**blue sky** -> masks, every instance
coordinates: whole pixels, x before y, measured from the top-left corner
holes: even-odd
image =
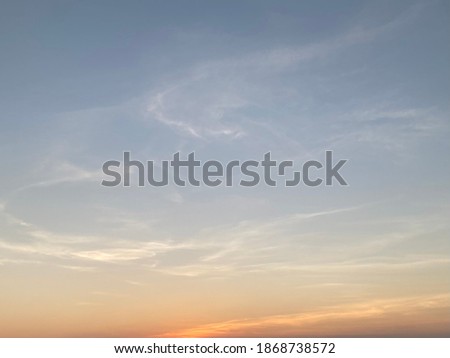
[[[129,328],[124,321],[108,333],[100,326],[90,331],[72,317],[61,332],[56,319],[45,331],[29,328],[32,335],[46,334],[79,335],[124,335],[163,334],[207,324],[210,331],[216,322],[255,319],[255,325],[277,314],[297,319],[300,311],[325,311],[337,305],[379,308],[379,302],[405,302],[416,311],[418,302],[432,302],[438,311],[449,307],[449,126],[449,3],[445,1],[219,1],[3,1],[0,15],[1,93],[0,268],[4,273],[0,282],[9,293],[0,305],[26,305],[24,293],[37,274],[47,277],[34,295],[42,300],[41,314],[55,314],[49,302],[58,299],[63,311],[89,318],[92,307],[127,311],[134,300],[146,315],[157,314],[142,303],[148,300],[168,314],[181,304],[175,299],[184,285],[196,287],[186,306],[201,299],[212,286],[223,299],[166,326],[157,318],[154,327]],[[177,150],[186,155],[193,151],[202,160],[260,159],[269,150],[276,159],[300,161],[323,158],[325,150],[333,150],[337,157],[349,159],[344,170],[349,187],[178,188],[172,185],[165,188],[102,188],[102,163],[111,159],[120,160],[127,149],[136,160],[168,160]],[[6,335],[20,334],[31,313],[24,309],[19,318],[10,316],[0,331]],[[437,332],[450,316],[424,312],[424,316]],[[52,288],[69,274],[74,284],[59,296],[52,296]],[[249,304],[262,294],[273,299],[253,305]],[[153,297],[152,289],[157,288],[162,295]],[[369,320],[367,332],[375,332]]]

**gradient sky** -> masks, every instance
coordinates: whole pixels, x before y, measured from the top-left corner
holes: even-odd
[[[1,1],[0,26],[0,336],[132,337],[136,336],[450,336],[450,158],[449,123],[450,3],[444,1],[23,1]],[[336,157],[349,159],[342,172],[350,186],[273,188],[261,185],[254,188],[101,187],[103,162],[111,159],[120,160],[125,149],[142,161],[170,159],[174,152],[191,153],[201,160],[260,159],[269,150],[277,160],[322,159],[326,150],[333,150]]]

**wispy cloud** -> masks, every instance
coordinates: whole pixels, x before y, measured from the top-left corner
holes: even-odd
[[[214,323],[166,333],[160,337],[291,337],[310,337],[363,336],[403,336],[410,337],[419,334],[414,326],[422,321],[424,316],[428,316],[427,321],[435,327],[428,334],[433,335],[445,336],[449,334],[449,318],[439,314],[450,308],[450,296],[446,294],[389,299],[379,299],[355,304],[327,307],[308,313],[298,313],[282,315],[274,315],[257,318],[240,319]],[[389,322],[391,329],[380,328],[379,322]]]
[[[301,65],[320,59],[336,56],[349,47],[365,44],[406,24],[416,17],[418,12],[417,7],[412,7],[393,20],[376,26],[358,25],[332,38],[300,46],[296,45],[266,49],[214,61],[200,62],[183,76],[157,90],[150,97],[147,109],[150,119],[156,120],[172,128],[180,134],[202,139],[226,137],[234,139],[248,136],[252,131],[252,116],[247,114],[259,108],[264,108],[265,104],[274,100],[275,92],[285,93],[286,88],[278,88],[270,79],[283,73],[297,68]],[[263,90],[267,87],[271,90]]]

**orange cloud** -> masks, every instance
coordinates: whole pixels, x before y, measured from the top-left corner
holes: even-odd
[[[233,320],[209,324],[166,333],[159,337],[344,337],[373,336],[392,337],[450,336],[450,295],[425,296],[397,299],[377,300],[356,304],[331,307],[316,312],[269,316],[253,319]]]

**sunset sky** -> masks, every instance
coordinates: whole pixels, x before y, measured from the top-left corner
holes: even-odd
[[[450,116],[450,2],[442,0],[422,1],[146,1],[4,0],[0,7],[0,337],[405,337],[450,337]],[[247,187],[150,187],[103,187],[102,163],[123,158],[123,151],[130,151],[133,159],[158,161],[171,159],[176,151],[185,158],[191,151],[201,160],[261,160],[269,150],[275,159],[302,162],[311,159],[323,160],[326,149],[349,161],[342,170],[349,186]]]

